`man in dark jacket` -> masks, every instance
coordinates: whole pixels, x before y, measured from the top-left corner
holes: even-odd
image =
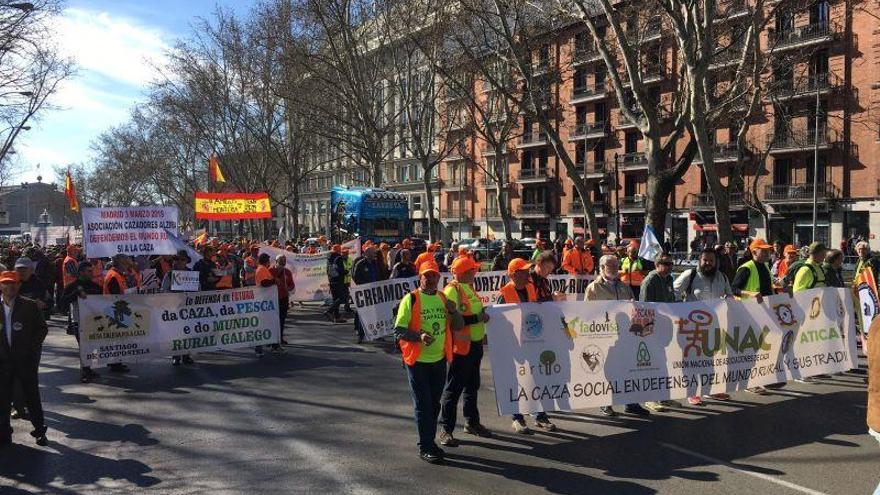
[[[643,281],[639,295],[639,300],[643,302],[650,302],[667,303],[676,302],[673,284],[675,280],[671,274],[673,265],[673,259],[671,255],[667,253],[662,253],[655,259],[655,269],[651,271]],[[663,401],[649,401],[644,404],[644,407],[654,412],[662,412],[668,407],[677,407],[681,405],[675,400],[665,400]]]
[[[2,304],[0,304],[0,320],[2,320],[2,331],[0,337],[0,447],[11,445],[12,429],[10,423],[10,406],[12,399],[13,385],[17,379],[21,385],[29,412],[29,418],[34,428],[31,434],[40,446],[47,446],[46,429],[39,390],[38,371],[43,342],[48,332],[48,328],[41,312],[36,303],[19,295],[21,283],[18,273],[13,271],[0,272],[0,292],[2,292]]]
[[[352,277],[354,282],[359,285],[375,282],[379,280],[379,275],[376,257],[377,253],[377,248],[371,241],[367,241],[362,245],[363,255],[356,260],[352,268]],[[357,342],[362,343],[365,337],[364,329],[356,312],[355,319],[355,327],[357,334]]]
[[[216,290],[216,285],[220,278],[216,271],[218,267],[213,259],[214,255],[214,248],[206,244],[203,249],[202,253],[203,258],[194,264],[192,269],[199,272],[200,290],[207,291]]]
[[[418,275],[412,262],[412,252],[408,249],[402,249],[400,255],[400,262],[396,263],[393,268],[390,277],[392,279],[416,277]]]
[[[348,273],[345,266],[345,259],[341,252],[341,246],[337,244],[332,246],[330,254],[328,258],[327,265],[328,280],[333,301],[330,308],[324,314],[331,322],[340,323],[347,321],[339,315],[339,306],[347,303],[349,296],[349,291],[348,286],[345,281]]]
[[[66,286],[59,299],[59,303],[62,303],[70,307],[73,317],[68,330],[68,334],[73,334],[79,344],[80,338],[79,333],[78,316],[78,307],[77,303],[78,299],[87,297],[87,295],[101,295],[103,291],[102,287],[94,282],[94,269],[91,263],[84,261],[78,265],[78,277],[74,282]],[[100,375],[91,369],[91,367],[81,365],[81,382],[86,384]]]
[[[499,271],[506,270],[513,258],[514,251],[512,243],[505,240],[500,251],[493,259],[492,268],[493,271]]]
[[[34,262],[30,259],[25,257],[21,257],[16,260],[14,267],[15,271],[18,272],[21,282],[20,294],[26,298],[34,300],[39,308],[44,313],[44,317],[48,317],[52,299],[51,295],[42,280],[36,276],[34,269]]]

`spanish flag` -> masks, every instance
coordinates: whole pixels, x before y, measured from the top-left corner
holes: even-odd
[[[224,183],[226,182],[222,172],[220,168],[219,160],[217,159],[216,155],[212,153],[209,159],[209,171],[210,177],[212,182],[219,183]]]
[[[69,207],[72,211],[77,212],[80,210],[70,171],[68,170],[66,174],[65,195],[68,201]]]

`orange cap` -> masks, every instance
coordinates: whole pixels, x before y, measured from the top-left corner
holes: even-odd
[[[750,243],[749,248],[750,250],[761,249],[770,249],[773,247],[767,243],[765,239],[761,238],[756,238]]]
[[[564,243],[565,246],[573,246],[573,242],[572,239],[568,238],[570,239],[566,239]]]
[[[374,246],[374,244],[371,240],[367,240],[362,244],[361,249],[364,250]]]
[[[798,253],[798,250],[791,244],[787,245],[786,245],[784,249],[784,254],[793,253]]]
[[[459,257],[454,260],[451,266],[451,270],[454,275],[459,275],[473,269],[479,270],[480,265],[471,258],[469,257]]]
[[[432,261],[430,262],[423,262],[419,269],[419,276],[429,272],[433,272],[438,274],[440,273],[438,265]]]
[[[379,249],[383,251],[387,251],[390,250],[390,245],[384,242],[383,242],[379,244]]]
[[[17,271],[4,271],[0,273],[0,283],[9,282],[16,283],[20,282],[20,277]]]
[[[507,270],[508,274],[512,275],[515,271],[528,270],[533,266],[533,264],[521,258],[515,258],[509,262]]]

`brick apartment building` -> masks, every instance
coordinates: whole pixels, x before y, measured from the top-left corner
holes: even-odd
[[[880,233],[880,30],[875,16],[865,14],[864,9],[880,14],[880,4],[875,0],[853,7],[853,13],[847,17],[847,4],[838,0],[821,0],[777,16],[760,38],[769,57],[778,57],[771,74],[777,85],[773,100],[765,99],[762,120],[752,123],[748,137],[754,160],[767,156],[754,190],[767,209],[767,218],[746,206],[739,192],[731,195],[731,214],[736,234],[805,243],[812,239],[814,156],[818,150],[817,189],[819,238],[836,245],[845,235]],[[564,30],[533,55],[537,68],[559,74],[549,89],[549,103],[555,105],[555,124],[561,136],[567,136],[567,149],[587,180],[601,233],[616,233],[625,238],[640,236],[644,225],[644,197],[648,169],[638,129],[621,115],[603,62],[583,25]],[[573,235],[583,232],[583,207],[565,169],[536,124],[520,117],[521,132],[508,148],[509,177],[507,193],[514,237]],[[478,162],[494,158],[485,144],[472,137],[463,153],[448,157],[438,170],[435,210],[445,237],[502,236],[495,191],[497,185],[484,174]],[[715,227],[713,204],[698,158],[672,194],[666,232],[677,240],[676,249],[685,249],[686,242],[703,232],[712,235]],[[644,80],[662,104],[676,88],[668,74],[675,58],[674,45],[660,23],[638,42],[651,45],[657,60],[646,68]],[[386,168],[387,187],[409,194],[417,233],[427,233],[425,202],[419,167],[398,153]],[[335,184],[358,183],[337,173],[338,168],[330,164],[317,175],[304,199],[303,226],[316,232],[325,228],[328,191]],[[726,182],[725,167],[736,161],[736,150],[729,140],[738,130],[735,123],[713,131],[716,164]],[[720,4],[718,23],[727,23],[733,33],[737,24],[749,20],[748,10],[735,4]],[[710,69],[720,74],[735,61],[718,56]],[[752,184],[760,164],[753,163],[745,168],[745,182]],[[871,240],[873,249],[880,249],[880,237]],[[491,91],[478,85],[474,90],[485,95]]]

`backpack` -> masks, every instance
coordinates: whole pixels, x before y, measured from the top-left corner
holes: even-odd
[[[785,276],[783,279],[783,288],[787,289],[792,287],[796,276],[801,267],[806,266],[809,268],[813,276],[813,280],[809,288],[814,288],[818,278],[816,270],[811,264],[807,264],[805,260],[798,260],[787,269]]]
[[[688,280],[683,293],[683,297],[682,301],[685,302],[687,301],[687,297],[693,294],[693,283],[696,277],[697,272],[698,268],[691,268],[689,271]],[[726,281],[727,277],[723,272],[716,268],[716,272],[715,276],[722,276]]]

